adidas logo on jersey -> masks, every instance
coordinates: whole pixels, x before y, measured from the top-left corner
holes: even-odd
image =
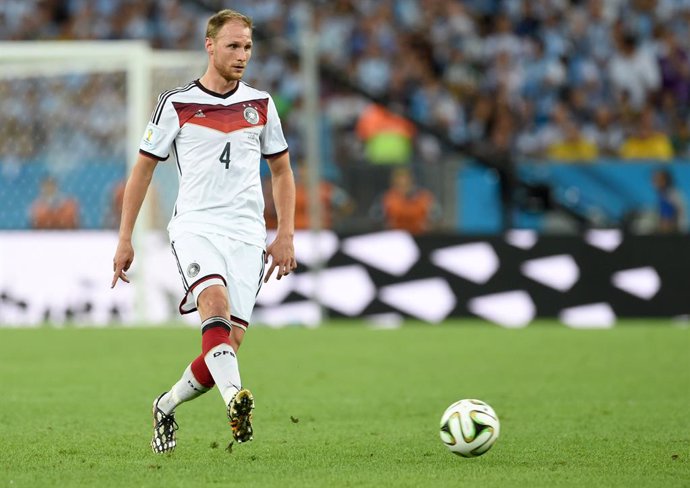
[[[202,110],[199,110],[195,113],[194,117],[199,118],[204,118],[206,117],[203,112]]]

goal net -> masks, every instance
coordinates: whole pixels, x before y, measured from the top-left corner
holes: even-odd
[[[137,288],[120,286],[110,293],[112,255],[115,249],[123,184],[137,154],[139,142],[159,92],[184,84],[204,73],[206,57],[195,52],[160,52],[139,41],[99,42],[0,42],[0,239],[0,325],[15,324],[88,322],[105,324],[114,321],[136,321],[159,322],[175,319],[179,284],[175,268],[161,263],[169,253],[163,231],[178,192],[174,166],[159,164],[135,231],[136,263],[131,272],[140,275]]]

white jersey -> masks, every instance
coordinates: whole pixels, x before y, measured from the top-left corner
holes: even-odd
[[[179,181],[179,192],[168,230],[173,240],[185,232],[221,234],[265,248],[266,232],[263,215],[264,205],[260,176],[260,158],[274,157],[287,151],[287,145],[274,102],[268,93],[255,89],[240,81],[234,90],[223,95],[208,90],[197,80],[185,86],[162,93],[141,142],[140,153],[163,161],[172,153],[177,165]]]

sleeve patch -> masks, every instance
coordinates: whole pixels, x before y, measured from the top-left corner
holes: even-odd
[[[160,143],[163,138],[164,134],[162,129],[151,122],[149,122],[146,128],[141,144],[141,149],[153,149]]]

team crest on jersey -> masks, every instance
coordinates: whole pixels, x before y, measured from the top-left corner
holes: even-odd
[[[192,263],[188,266],[187,271],[187,275],[191,278],[193,278],[199,274],[200,268],[199,264],[195,263]]]
[[[259,121],[259,115],[257,111],[254,107],[250,106],[245,108],[243,114],[246,121],[253,125],[256,125]]]

